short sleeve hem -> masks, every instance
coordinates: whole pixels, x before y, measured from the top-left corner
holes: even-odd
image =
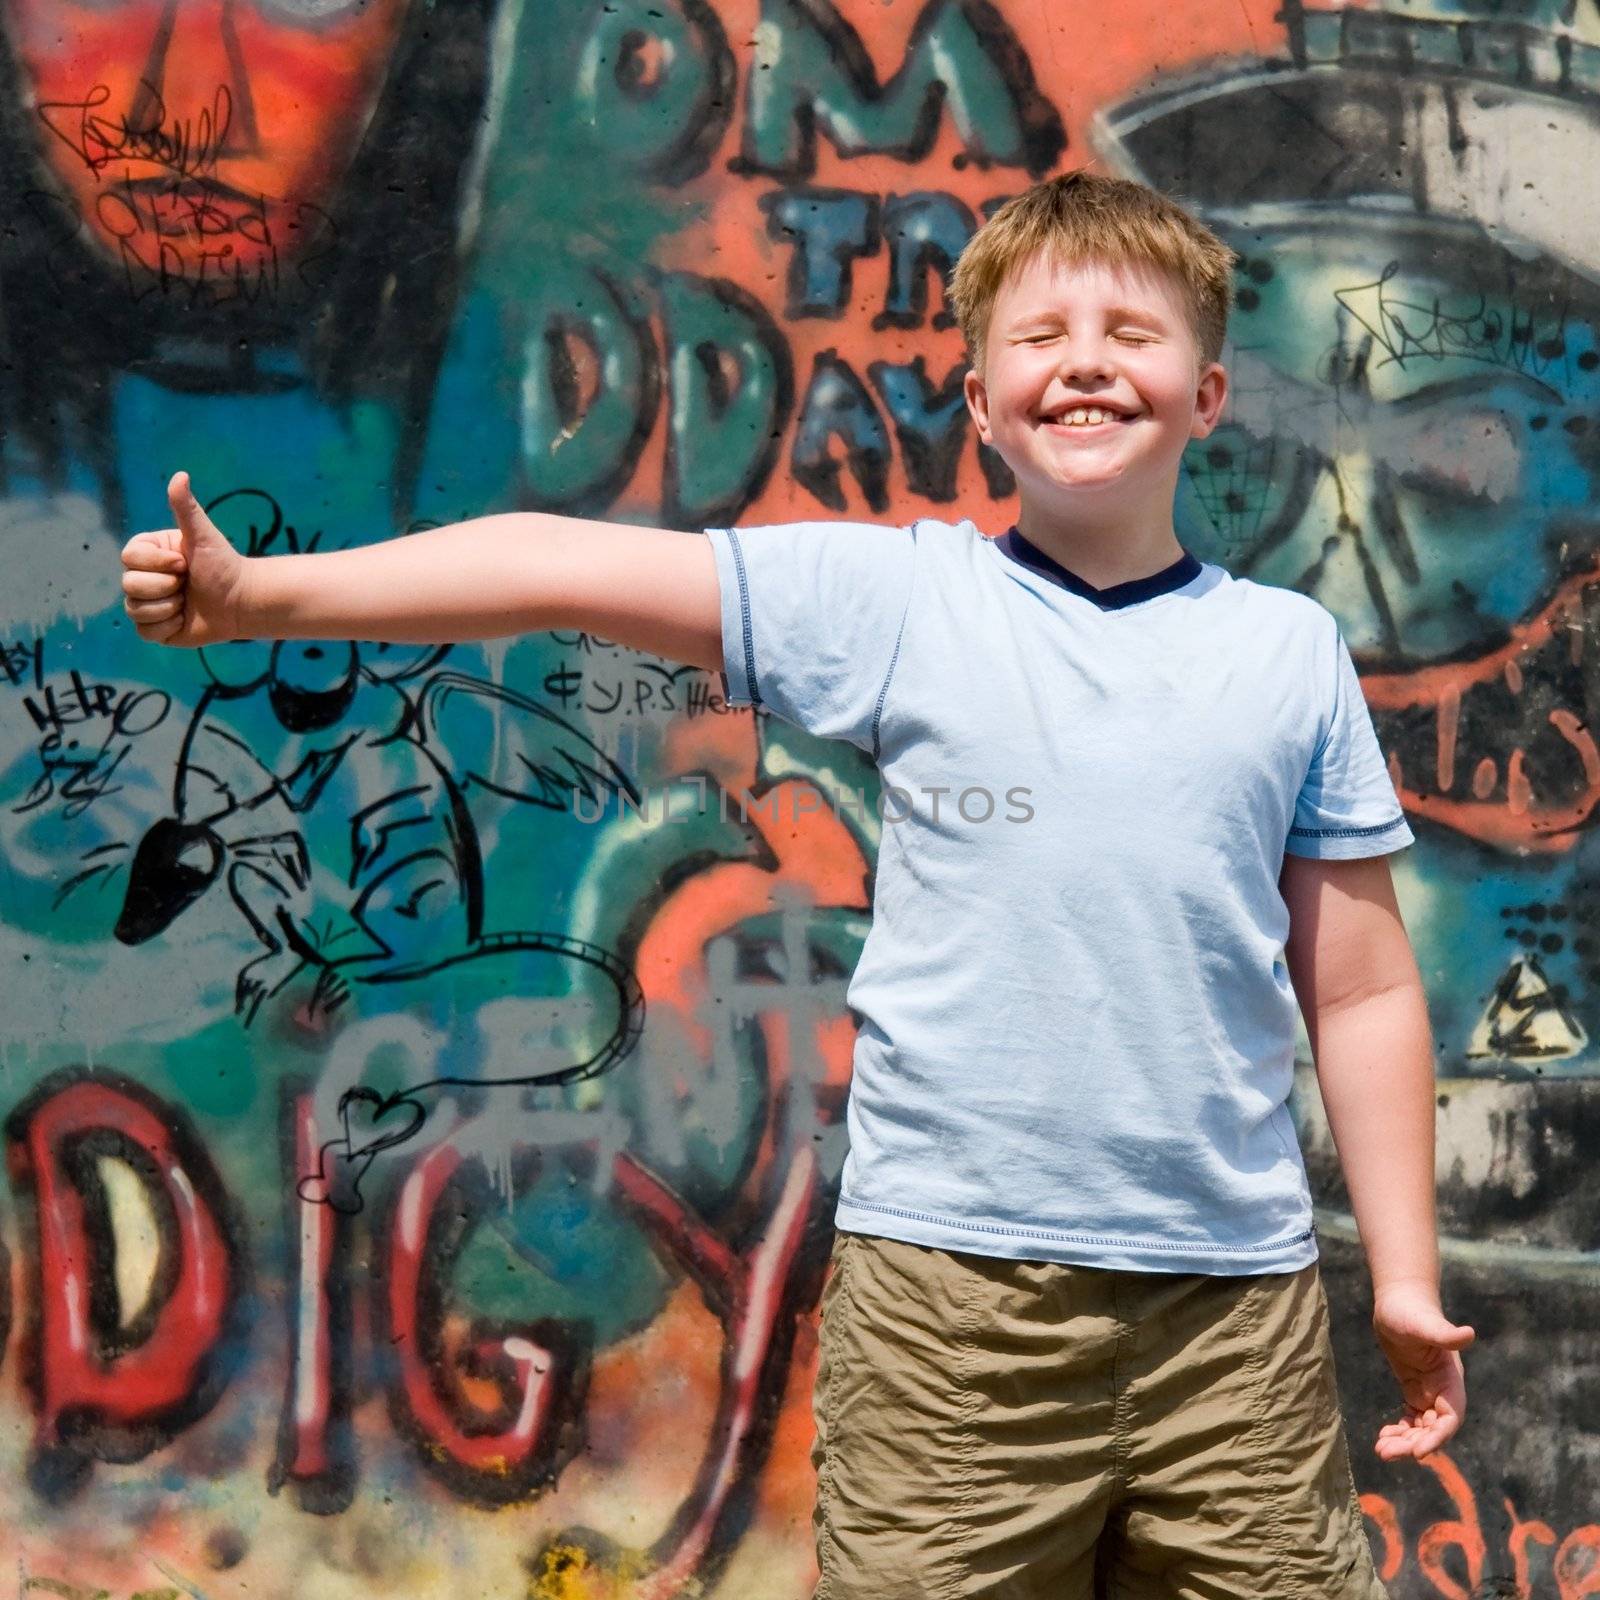
[[[1414,835],[1402,814],[1389,821],[1366,827],[1343,827],[1315,828],[1295,826],[1290,828],[1284,853],[1312,859],[1358,859],[1388,854],[1406,848],[1414,842]]]
[[[755,669],[753,628],[750,613],[748,580],[737,532],[730,528],[709,528],[704,531],[711,543],[719,583],[724,664],[723,676],[726,702],[735,707],[760,705],[760,699]]]

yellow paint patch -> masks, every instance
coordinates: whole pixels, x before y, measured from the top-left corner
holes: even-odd
[[[640,1551],[626,1551],[621,1553],[614,1567],[599,1560],[591,1552],[575,1543],[553,1544],[543,1552],[541,1569],[530,1586],[528,1600],[625,1600],[636,1581],[648,1571],[649,1563]]]

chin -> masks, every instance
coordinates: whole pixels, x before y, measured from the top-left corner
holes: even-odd
[[[1059,493],[1083,495],[1095,494],[1116,488],[1127,483],[1128,475],[1125,469],[1113,467],[1100,472],[1089,469],[1081,473],[1050,479],[1048,487]]]

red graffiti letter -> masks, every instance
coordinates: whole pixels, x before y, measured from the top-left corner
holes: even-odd
[[[1436,1454],[1423,1459],[1422,1464],[1437,1476],[1457,1510],[1458,1519],[1437,1521],[1421,1532],[1417,1543],[1417,1557],[1423,1572],[1444,1600],[1468,1600],[1481,1583],[1486,1548],[1472,1491],[1461,1473],[1445,1455]],[[1461,1550],[1466,1562],[1466,1586],[1445,1572],[1442,1556],[1452,1546]]]
[[[1533,1587],[1530,1575],[1528,1545],[1532,1541],[1548,1546],[1556,1544],[1555,1531],[1546,1523],[1537,1520],[1523,1521],[1511,1500],[1507,1497],[1504,1502],[1511,1524],[1507,1545],[1513,1562],[1514,1578],[1520,1595],[1529,1595]]]
[[[1384,1542],[1384,1550],[1379,1565],[1379,1578],[1386,1583],[1391,1582],[1399,1572],[1404,1556],[1404,1542],[1394,1505],[1389,1500],[1376,1494],[1362,1494],[1359,1503],[1364,1516],[1375,1524]]]
[[[36,1490],[52,1498],[71,1495],[85,1482],[93,1461],[137,1461],[204,1414],[215,1401],[227,1375],[218,1357],[243,1278],[239,1242],[219,1178],[181,1114],[132,1082],[110,1074],[74,1071],[48,1081],[15,1112],[7,1124],[8,1164],[14,1186],[33,1195],[37,1236],[35,1379],[39,1414],[32,1477]],[[115,1211],[100,1164],[108,1159],[132,1170],[156,1224],[156,1261],[142,1305],[120,1304]]]
[[[1600,1594],[1600,1526],[1590,1524],[1574,1529],[1561,1543],[1554,1561],[1554,1571],[1560,1600],[1580,1600]]]
[[[311,1095],[293,1093],[286,1102],[287,1149],[291,1152],[289,1234],[294,1274],[290,1296],[290,1363],[276,1458],[268,1480],[272,1493],[289,1483],[301,1508],[325,1516],[346,1510],[353,1498],[356,1480],[355,1449],[350,1416],[353,1360],[349,1277],[350,1231],[345,1217],[322,1197],[307,1194],[306,1175],[321,1174],[326,1157]]]
[[[577,1423],[587,1383],[588,1356],[558,1323],[543,1321],[523,1327],[493,1327],[481,1321],[469,1327],[446,1311],[445,1292],[454,1262],[485,1207],[494,1202],[481,1159],[443,1144],[421,1158],[398,1189],[388,1223],[387,1282],[380,1292],[380,1323],[399,1370],[391,1394],[391,1414],[398,1430],[418,1443],[422,1460],[460,1495],[487,1503],[502,1503],[533,1494],[553,1479],[578,1446]]]

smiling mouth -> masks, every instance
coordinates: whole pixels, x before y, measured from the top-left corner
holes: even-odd
[[[1041,421],[1048,426],[1065,430],[1074,430],[1092,428],[1111,423],[1123,423],[1133,420],[1133,414],[1122,412],[1105,406],[1077,406],[1049,416],[1042,417]]]
[[[1568,851],[1590,825],[1600,800],[1600,747],[1591,728],[1590,708],[1600,703],[1600,654],[1589,641],[1600,622],[1600,566],[1567,578],[1537,614],[1511,628],[1508,642],[1476,658],[1396,672],[1362,675],[1361,682],[1403,809],[1486,844],[1523,853]]]

